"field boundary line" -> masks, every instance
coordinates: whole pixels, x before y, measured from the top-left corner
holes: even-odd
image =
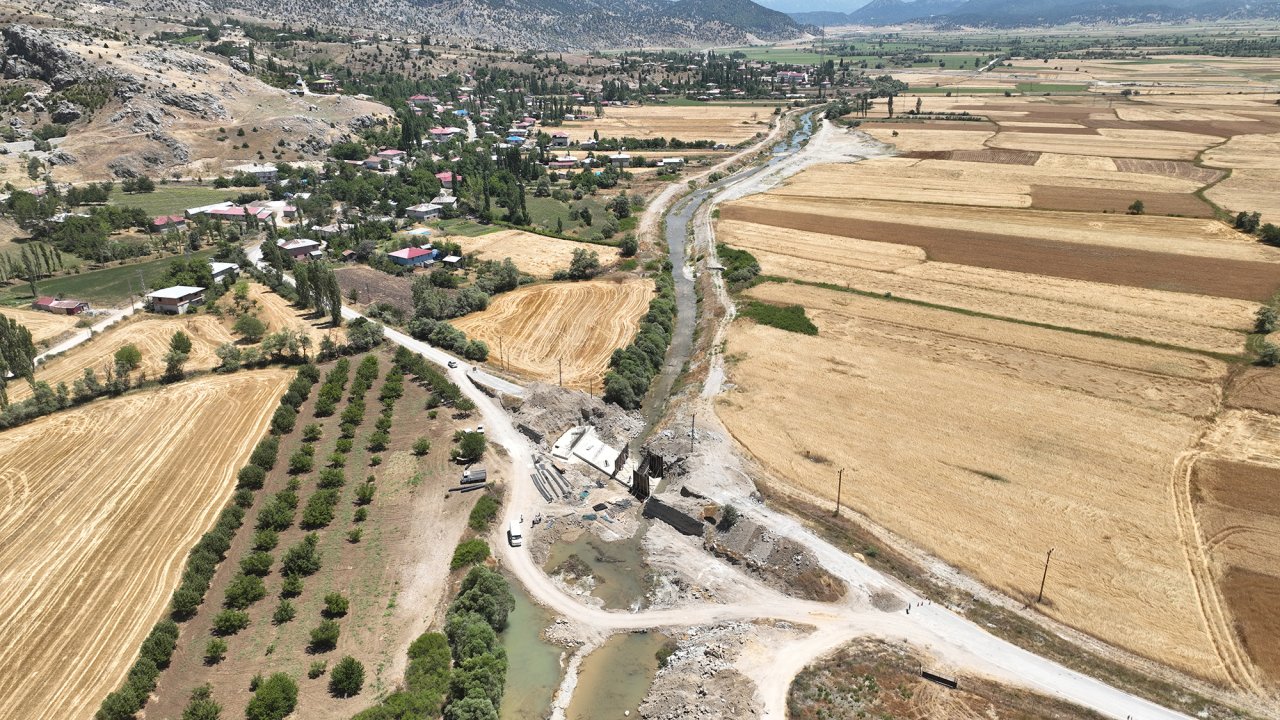
[[[829,283],[796,279],[773,275],[758,275],[759,282],[789,283],[846,293],[893,302],[899,302],[981,318],[1117,341],[1174,351],[1196,354],[1229,363],[1240,363],[1248,359],[1242,354],[1229,354],[1194,348],[1129,336],[1021,319],[946,305],[890,294],[877,293]]]

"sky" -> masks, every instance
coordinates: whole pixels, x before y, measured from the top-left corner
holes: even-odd
[[[760,4],[766,7],[784,12],[826,11],[851,12],[866,4],[871,0],[755,0]]]

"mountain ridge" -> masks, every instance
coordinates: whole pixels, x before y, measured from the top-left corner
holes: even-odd
[[[828,11],[790,14],[797,22],[828,25],[837,24],[878,26],[911,23],[947,27],[1028,27],[1080,23],[1129,24],[1139,22],[1169,22],[1193,20],[1250,19],[1280,19],[1280,1],[1256,2],[1249,0],[1080,0],[1064,2],[1057,0],[874,0],[862,8],[842,15]]]

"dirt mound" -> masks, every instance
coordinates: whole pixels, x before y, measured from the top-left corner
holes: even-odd
[[[733,660],[745,637],[753,631],[753,626],[744,622],[712,627],[695,627],[681,633],[662,650],[669,653],[659,668],[650,691],[639,709],[639,716],[645,719],[722,718],[758,718],[761,710],[752,702],[756,686],[735,668]]]
[[[616,448],[626,444],[643,429],[643,421],[638,413],[629,412],[584,392],[565,389],[543,383],[535,383],[527,386],[527,394],[514,414],[516,421],[542,435],[544,448],[549,448],[559,436],[572,427],[579,425],[592,425],[604,442]]]

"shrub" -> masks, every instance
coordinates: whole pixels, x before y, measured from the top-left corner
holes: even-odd
[[[117,366],[124,368],[130,371],[136,369],[140,366],[142,358],[142,354],[135,344],[130,343],[121,347],[115,352],[114,359]]]
[[[490,556],[490,550],[486,542],[480,539],[472,539],[460,543],[455,549],[451,562],[451,570],[456,570],[469,565],[474,565],[482,562]]]
[[[363,686],[364,678],[364,669],[362,663],[350,656],[345,656],[337,664],[330,675],[329,688],[330,693],[336,697],[351,697],[359,694]]]
[[[302,433],[302,437],[305,442],[314,442],[319,440],[322,435],[322,428],[319,424],[313,423],[305,426]]]
[[[1274,367],[1280,364],[1280,347],[1272,343],[1264,342],[1260,349],[1257,364],[1266,367]]]
[[[353,447],[353,441],[349,438],[342,438],[336,441],[335,448],[336,452],[343,453],[350,453]]]
[[[340,452],[334,451],[328,458],[327,465],[331,468],[341,468],[345,467],[346,461],[346,455]]]
[[[193,689],[188,705],[183,710],[181,720],[220,720],[222,707],[212,699],[212,685],[206,684]]]
[[[363,507],[360,507],[356,509],[353,520],[358,523],[364,522],[366,520],[368,513],[367,508]]]
[[[742,316],[750,318],[761,324],[792,332],[809,335],[818,335],[818,328],[807,318],[804,307],[798,305],[784,306],[773,305],[752,300],[740,307],[739,311]]]
[[[277,625],[281,625],[290,621],[295,617],[296,611],[292,603],[287,599],[281,599],[273,612],[273,623]]]
[[[388,434],[382,431],[378,431],[370,435],[366,449],[371,452],[380,452],[386,449],[388,444],[389,438]]]
[[[315,652],[326,652],[333,649],[336,645],[340,634],[340,626],[331,619],[323,619],[310,633],[310,651]]]
[[[205,648],[204,661],[206,665],[216,665],[224,659],[228,648],[227,642],[218,636],[209,640]]]
[[[355,528],[348,531],[346,538],[347,537],[348,542],[354,544],[359,543],[362,537],[362,530],[359,528]]]
[[[237,489],[233,497],[233,501],[235,505],[241,508],[248,509],[253,505],[254,499],[254,495],[252,491],[247,489]]]
[[[321,555],[317,548],[318,536],[314,533],[310,533],[286,552],[282,562],[282,572],[287,575],[308,576],[318,571],[321,566]]]
[[[350,441],[355,437],[357,426],[353,423],[345,422],[340,425],[340,434],[341,438]]]
[[[267,330],[265,323],[255,316],[246,314],[239,317],[233,325],[233,330],[244,338],[248,343],[256,343],[260,341]]]
[[[296,493],[290,489],[286,488],[272,496],[268,501],[259,511],[256,523],[256,530],[273,530],[278,532],[286,530],[292,525],[294,512],[297,506],[298,501]]]
[[[249,625],[249,614],[239,610],[228,609],[219,613],[212,621],[212,631],[214,635],[222,636],[233,635]]]
[[[412,450],[415,455],[420,456],[424,456],[429,453],[431,447],[431,443],[429,439],[425,437],[419,437],[413,444]]]
[[[243,573],[247,575],[259,577],[265,577],[270,571],[271,566],[273,562],[273,556],[268,552],[259,550],[250,553],[243,557],[240,562],[240,566]]]
[[[381,455],[375,455],[377,454],[371,456],[369,461],[370,467],[377,467],[382,463],[382,459]]]
[[[1275,331],[1277,324],[1277,313],[1275,309],[1269,306],[1264,305],[1259,308],[1255,315],[1255,323],[1254,332],[1260,334],[1269,334]]]
[[[272,418],[271,427],[273,434],[278,435],[286,434],[292,431],[296,423],[297,413],[293,408],[287,405],[281,405],[276,411]]]
[[[514,598],[505,579],[497,573],[482,566],[472,568],[464,579],[458,596],[450,607],[449,614],[473,612],[483,617],[496,632],[500,632],[506,628],[508,615],[514,607]]]
[[[499,507],[498,503],[494,497],[490,495],[482,495],[473,507],[469,515],[468,524],[471,529],[478,531],[482,531],[496,518]]]
[[[302,576],[294,574],[290,575],[286,575],[282,584],[281,596],[285,598],[296,597],[301,594],[304,584]]]
[[[255,490],[260,490],[263,486],[266,474],[265,469],[254,464],[246,466],[239,471],[237,486],[242,489]]]
[[[332,618],[344,617],[347,614],[349,606],[349,600],[339,592],[329,592],[324,599],[325,603],[324,616]]]
[[[312,662],[308,670],[307,677],[310,679],[316,679],[323,675],[327,670],[327,660],[317,660]]]
[[[722,532],[726,532],[732,528],[737,523],[740,518],[740,514],[736,507],[732,505],[726,505],[723,509],[722,517],[717,528]]]
[[[375,486],[371,483],[366,482],[356,489],[356,503],[363,506],[371,503],[375,493]]]
[[[259,684],[246,708],[246,720],[282,720],[294,711],[297,700],[297,686],[295,680],[283,673],[275,673]]]
[[[235,610],[244,610],[265,596],[266,590],[262,578],[255,575],[249,575],[241,573],[234,577],[229,583],[226,590],[224,600],[224,607]]]

